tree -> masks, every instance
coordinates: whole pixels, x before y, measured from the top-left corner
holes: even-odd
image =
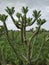
[[[10,16],[12,20],[18,29],[19,28],[21,31],[20,30],[21,34],[21,38],[22,42],[21,43],[24,45],[25,49],[25,53],[23,54],[19,51],[16,49],[15,48],[13,45],[13,43],[14,43],[16,42],[12,42],[9,36],[8,30],[6,24],[6,20],[8,16],[4,14],[0,14],[0,20],[3,22],[5,35],[7,40],[9,44],[12,48],[20,62],[20,64],[18,65],[22,65],[26,63],[26,65],[32,65],[33,63],[34,62],[38,60],[43,46],[43,42],[40,48],[39,52],[36,58],[33,59],[33,55],[32,51],[33,51],[32,43],[31,43],[33,39],[37,36],[39,32],[41,27],[46,21],[47,20],[43,19],[40,18],[41,14],[40,13],[41,11],[34,10],[32,16],[33,14],[34,19],[29,17],[28,19],[27,17],[28,7],[22,7],[22,11],[23,15],[21,13],[17,13],[16,15],[18,19],[17,21],[15,20],[13,16],[14,12],[15,12],[14,7],[10,8],[8,7],[5,9],[6,11]],[[29,26],[33,25],[36,21],[38,26],[37,29],[32,35],[29,39],[27,38],[26,33],[26,27]],[[13,41],[15,41],[14,39]],[[33,40],[33,42],[34,42],[34,41]],[[19,42],[19,43],[20,43],[21,42]]]

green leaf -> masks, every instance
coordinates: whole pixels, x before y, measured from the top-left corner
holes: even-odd
[[[27,14],[28,10],[28,7],[22,7],[22,12],[25,14]]]
[[[28,17],[30,18],[27,18],[27,23],[30,24],[32,22],[32,18]]]
[[[14,8],[14,7],[9,8],[8,6],[5,10],[9,15],[13,15],[15,11]]]
[[[8,16],[4,14],[0,14],[0,20],[3,22],[5,22]]]
[[[16,15],[19,19],[21,17],[21,13],[17,13]]]
[[[41,11],[34,10],[33,13],[34,18],[37,19],[42,15],[40,13]]]
[[[46,21],[47,20],[43,19],[39,18],[37,21],[37,25],[43,25]]]

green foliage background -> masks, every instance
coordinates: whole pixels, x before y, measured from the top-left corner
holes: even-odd
[[[33,50],[32,51],[33,51],[33,58],[35,58],[39,52],[39,49],[40,49],[41,45],[43,43],[43,40],[45,35],[45,42],[43,47],[39,58],[43,62],[43,61],[49,62],[49,32],[46,32],[44,31],[44,32],[39,32],[39,34],[31,42],[35,42],[31,44],[33,45]],[[6,40],[5,36],[3,35],[0,37],[0,51],[1,51],[0,53],[2,53],[3,50],[3,53],[4,53],[5,59],[7,63],[10,63],[10,62],[15,62],[16,64],[19,64],[19,61],[16,56],[12,49]],[[15,33],[13,35],[14,36],[14,39],[16,37],[15,41],[17,43],[13,44],[16,50],[16,49],[21,52],[20,53],[23,52],[23,54],[25,53],[25,48],[24,48],[24,45],[21,43],[21,38],[20,38],[20,31],[9,31],[9,36],[10,36],[12,42],[14,41],[12,40],[13,38],[12,38],[12,33]],[[27,32],[27,38],[30,38],[31,35],[33,35],[33,33],[30,31]],[[0,54],[0,60],[2,60],[2,58],[1,58],[1,54]],[[34,43],[35,43],[35,44]],[[34,44],[34,45],[33,44]]]

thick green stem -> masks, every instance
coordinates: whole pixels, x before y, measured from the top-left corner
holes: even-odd
[[[22,42],[24,42],[23,37],[24,37],[23,32],[23,22],[22,20],[21,27],[21,38]]]
[[[26,57],[23,55],[17,52],[13,46],[11,42],[9,37],[8,32],[5,21],[4,23],[5,33],[7,40],[9,44],[12,48],[18,59],[21,59],[19,60],[23,61],[22,57],[23,58],[26,60],[24,61],[27,61]]]
[[[31,51],[30,46],[29,40],[27,40],[26,35],[26,13],[25,15],[25,19],[23,25],[24,23],[23,27],[24,25],[23,30],[24,38],[24,42],[26,46],[26,50],[28,62],[27,65],[30,65],[31,64],[30,53],[30,49]]]

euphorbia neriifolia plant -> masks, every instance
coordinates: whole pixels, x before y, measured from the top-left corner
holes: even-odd
[[[20,28],[21,36],[21,42],[18,42],[23,44],[21,45],[24,45],[25,49],[25,51],[24,49],[21,53],[21,51],[18,51],[18,49],[16,50],[13,45],[15,45],[12,43],[16,43],[17,45],[17,42],[13,42],[11,40],[9,36],[8,31],[6,24],[6,20],[8,17],[8,16],[4,14],[0,14],[0,19],[3,23],[3,25],[5,33],[6,38],[9,44],[12,48],[15,53],[17,58],[19,59],[20,63],[19,65],[25,65],[23,64],[28,65],[33,65],[33,62],[37,61],[39,58],[43,45],[43,43],[41,46],[38,54],[36,58],[33,59],[33,53],[32,53],[34,48],[32,47],[34,42],[35,41],[33,39],[38,35],[39,32],[41,27],[46,21],[45,19],[41,19],[40,17],[41,15],[41,11],[34,10],[32,15],[33,17],[34,18],[28,17],[27,18],[27,14],[29,10],[28,11],[28,7],[22,7],[22,13],[16,13],[16,17],[19,19],[15,20],[13,15],[15,11],[14,8],[14,7],[9,8],[8,6],[5,10],[10,16],[15,25],[19,30]],[[36,21],[37,25],[38,26],[36,31],[32,34],[30,38],[27,38],[27,33],[26,35],[27,30],[26,32],[26,27],[29,26],[33,25]],[[17,39],[16,37],[15,40],[13,38],[13,41],[18,40]],[[26,52],[24,54],[23,51],[24,51]],[[32,39],[33,41],[33,43],[32,41],[31,43]],[[19,45],[20,44],[18,44],[18,45]]]

